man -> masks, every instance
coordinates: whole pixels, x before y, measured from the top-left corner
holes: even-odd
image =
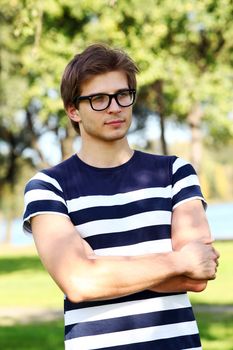
[[[25,200],[24,227],[26,231],[32,232],[39,255],[45,267],[65,295],[65,349],[93,349],[126,350],[149,349],[201,349],[197,326],[186,291],[202,291],[207,286],[207,281],[215,278],[219,255],[212,246],[208,225],[203,208],[205,204],[194,169],[183,160],[174,156],[158,156],[132,150],[129,146],[126,135],[132,119],[132,106],[135,100],[137,68],[134,63],[124,52],[101,45],[92,45],[83,52],[75,56],[65,69],[61,85],[61,93],[66,111],[74,127],[81,134],[82,144],[79,152],[51,169],[44,170],[35,175],[26,186]]]

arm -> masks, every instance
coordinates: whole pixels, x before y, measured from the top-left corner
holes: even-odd
[[[155,285],[159,285],[167,279],[187,273],[192,274],[193,270],[199,270],[199,262],[201,266],[202,278],[212,278],[214,273],[213,265],[214,253],[206,246],[200,243],[193,244],[179,252],[173,252],[140,256],[126,257],[97,257],[91,249],[88,244],[84,242],[71,222],[68,218],[57,215],[44,214],[36,216],[31,219],[34,239],[40,257],[45,267],[63,292],[67,295],[69,299],[75,302],[86,300],[93,300],[114,298],[148,289]],[[182,262],[186,260],[186,265]],[[199,255],[196,252],[201,251]]]
[[[197,240],[201,240],[209,244],[212,242],[210,231],[205,212],[202,204],[200,200],[193,200],[186,202],[175,208],[172,217],[172,242],[173,250],[177,251],[181,249],[186,243]],[[173,277],[167,280],[154,288],[152,289],[159,292],[176,292],[189,291],[198,292],[202,291],[206,288],[207,284],[207,279],[205,280],[194,279],[183,275],[184,276]]]

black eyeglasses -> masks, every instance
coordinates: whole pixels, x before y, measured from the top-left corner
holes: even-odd
[[[85,100],[89,100],[90,105],[93,110],[98,111],[102,111],[106,109],[110,106],[112,99],[114,98],[118,105],[122,107],[127,107],[133,104],[135,100],[136,93],[136,89],[126,89],[118,92],[114,94],[107,94],[103,93],[95,94],[87,96],[78,96],[73,99],[73,103],[77,106],[79,102]]]

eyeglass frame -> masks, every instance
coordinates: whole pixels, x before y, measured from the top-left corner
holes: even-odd
[[[136,89],[123,89],[113,94],[101,93],[97,93],[85,96],[75,96],[72,101],[75,106],[78,102],[85,100],[89,100],[90,105],[93,110],[96,111],[102,111],[108,108],[111,104],[113,97],[119,106],[124,108],[127,107],[128,107],[134,104],[136,97]],[[92,102],[92,98],[96,96],[103,96],[101,95],[107,96],[109,97],[109,101],[107,106],[105,108],[101,109],[97,109],[93,108]],[[132,93],[133,96],[132,101],[131,103],[125,106],[122,106],[119,102],[117,96],[124,92],[127,92]]]

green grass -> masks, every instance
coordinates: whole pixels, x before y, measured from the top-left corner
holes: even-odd
[[[201,313],[196,313],[196,317],[198,324],[199,329],[203,348],[203,350],[233,350],[233,315],[229,313],[205,313],[199,312]]]
[[[9,253],[1,254],[0,261],[0,307],[14,306],[27,307],[37,307],[58,308],[62,308],[63,297],[62,293],[45,270],[34,250],[33,249],[26,252],[19,250],[18,255],[14,250],[13,254]]]
[[[20,350],[63,350],[64,348],[63,335],[64,331],[63,326],[63,320],[57,320],[59,321],[36,323],[25,325],[1,326],[0,335],[0,339],[1,349],[7,350],[11,350],[15,349]]]
[[[8,350],[41,350],[43,347],[43,350],[60,350],[64,349],[63,340],[63,320],[57,320],[59,321],[37,323],[26,325],[2,326],[0,331],[1,337],[1,349]],[[233,350],[233,316],[227,313],[214,314],[204,313],[198,313],[196,315],[199,326],[202,342],[203,350]]]
[[[0,339],[1,349],[7,350],[11,350],[15,349],[20,350],[60,350],[64,349],[63,340],[63,323],[62,319],[57,321],[40,323],[35,323],[27,325],[1,326]],[[216,314],[202,313],[195,314],[196,315],[199,326],[202,342],[203,350],[233,350],[233,335],[232,331],[233,327],[233,319],[232,315],[221,313]]]
[[[44,269],[34,249],[24,250],[0,250],[0,307],[35,307],[62,308],[63,299],[63,295]],[[64,349],[63,340],[63,320],[39,323],[36,322],[24,325],[11,325],[5,326],[1,325],[0,336],[1,349],[8,350],[55,350]],[[220,264],[217,279],[210,282],[206,290],[201,293],[190,293],[192,304],[197,305],[202,304],[211,307],[211,305],[229,305],[233,306],[233,280],[232,276],[233,256],[233,242],[216,242],[215,246],[220,251],[221,255]],[[233,350],[233,314],[221,312],[216,313],[196,312],[196,315],[203,345],[203,350]]]

